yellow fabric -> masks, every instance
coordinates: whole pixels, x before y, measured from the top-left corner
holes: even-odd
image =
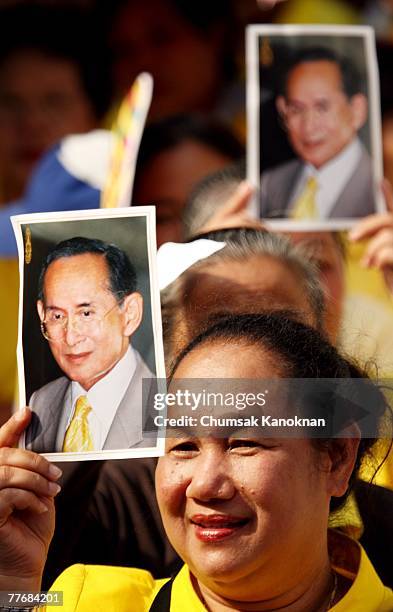
[[[13,402],[16,385],[16,352],[17,336],[18,314],[18,291],[19,285],[18,262],[16,259],[0,259],[0,302],[1,306],[0,315],[0,336],[1,340],[0,363],[0,408],[4,406],[4,414],[2,419],[6,420],[10,415],[5,411],[6,407],[10,408]]]
[[[340,346],[344,351],[354,357],[361,365],[370,362],[375,363],[377,367],[376,374],[379,379],[387,378],[389,387],[393,372],[393,299],[387,288],[380,270],[364,268],[361,263],[369,241],[350,243],[343,235],[346,245],[346,264],[345,269],[346,299],[344,305]],[[375,452],[376,463],[362,465],[361,476],[364,480],[369,481],[373,478],[375,484],[393,489],[393,452],[392,450],[374,477],[375,471],[385,458],[388,446],[387,440],[381,440]]]
[[[291,0],[291,2],[283,3],[277,16],[274,22],[283,23],[310,24],[357,24],[362,22],[357,11],[340,0],[326,0],[322,1],[310,0]]]
[[[89,612],[93,610],[99,612],[148,612],[152,601],[165,580],[155,581],[148,572],[136,569],[101,566],[90,566],[76,565],[67,569],[54,583],[51,590],[64,591],[64,604],[55,609],[65,612]],[[363,549],[354,541],[334,531],[328,545],[332,546],[331,556],[334,568],[337,573],[347,576],[355,575],[354,581],[348,592],[330,611],[335,612],[393,612],[393,591],[382,584]],[[206,609],[194,591],[187,566],[183,566],[173,583],[170,612],[206,612]]]
[[[332,513],[329,517],[329,526],[332,530],[338,528],[352,538],[358,539],[363,535],[364,526],[354,494],[351,492],[342,508]]]
[[[310,176],[307,180],[303,190],[296,201],[291,211],[290,216],[293,219],[299,220],[304,219],[316,219],[319,217],[315,198],[318,188],[318,184],[317,180],[314,176]]]
[[[76,403],[74,414],[66,433],[63,445],[63,451],[68,452],[89,451],[94,450],[91,434],[88,423],[88,416],[92,409],[86,396],[80,396]]]

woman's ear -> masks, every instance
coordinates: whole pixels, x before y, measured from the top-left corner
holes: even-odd
[[[356,462],[361,435],[357,423],[352,423],[346,427],[345,432],[346,437],[335,438],[329,441],[328,451],[329,461],[328,492],[330,496],[337,497],[344,495],[347,490],[350,478],[353,472]]]

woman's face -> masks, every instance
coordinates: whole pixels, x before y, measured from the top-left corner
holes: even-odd
[[[289,588],[295,588],[304,573],[319,565],[316,559],[326,545],[328,510],[332,484],[328,466],[321,467],[321,460],[309,440],[297,439],[250,438],[238,431],[232,438],[214,438],[214,432],[206,432],[196,437],[186,434],[167,440],[166,455],[159,460],[156,476],[157,497],[166,531],[171,543],[190,568],[192,573],[215,592],[233,588],[234,596],[252,597],[253,587],[261,589],[260,573],[266,571],[266,588],[268,593],[279,593],[284,576]],[[279,378],[278,360],[254,346],[216,342],[198,347],[185,357],[175,373],[174,381],[184,378]],[[241,593],[240,585],[246,577],[249,592]]]
[[[133,200],[138,205],[154,204],[156,208],[157,247],[169,241],[180,242],[182,238],[182,213],[188,197],[194,188],[204,177],[221,169],[231,163],[231,159],[210,147],[191,139],[182,142],[169,149],[163,151],[154,157],[146,166],[137,178]]]
[[[218,314],[259,312],[269,310],[293,310],[293,316],[303,322],[316,327],[317,321],[304,287],[295,273],[277,259],[269,256],[256,255],[242,261],[208,261],[190,274],[183,290],[186,297],[183,308],[179,311],[170,340],[171,352],[178,353],[205,326],[208,319]]]
[[[48,56],[33,50],[15,52],[0,65],[0,167],[2,186],[9,198],[19,197],[23,191],[34,167],[41,156],[47,149],[67,134],[85,132],[93,128],[96,123],[93,109],[85,91],[76,65],[71,60]]]

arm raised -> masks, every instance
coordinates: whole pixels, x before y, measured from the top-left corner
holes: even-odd
[[[30,420],[31,412],[26,408],[13,415],[0,429],[0,590],[40,591],[41,577],[51,539],[53,535],[55,518],[54,498],[61,488],[54,482],[61,476],[61,470],[36,453],[14,447]]]

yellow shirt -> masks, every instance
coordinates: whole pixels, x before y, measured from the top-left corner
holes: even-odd
[[[55,609],[64,612],[147,612],[157,593],[166,580],[155,581],[149,573],[143,570],[104,566],[94,566],[74,565],[61,574],[52,587],[52,591],[64,591],[64,604]],[[360,557],[352,585],[344,597],[332,608],[330,612],[393,612],[393,591],[382,584],[366,554],[356,542],[336,532],[333,536],[333,545],[332,562],[337,573],[348,575],[353,574],[351,564],[355,557]],[[187,566],[183,566],[173,583],[170,612],[206,612],[206,609],[194,591]]]

